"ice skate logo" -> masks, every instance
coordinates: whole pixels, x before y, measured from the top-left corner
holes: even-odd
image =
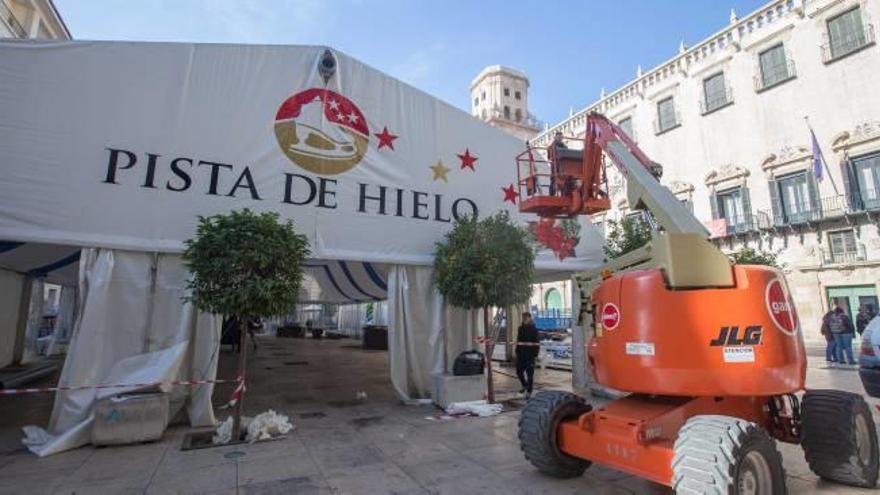
[[[279,108],[275,118],[275,132],[279,145],[286,156],[297,165],[311,172],[326,175],[334,175],[348,171],[360,162],[366,152],[369,136],[369,132],[364,115],[352,101],[337,93],[325,89],[313,88],[295,94],[285,100]]]

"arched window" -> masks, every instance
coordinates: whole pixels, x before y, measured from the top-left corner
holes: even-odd
[[[521,122],[522,118],[522,113],[521,109],[516,109],[515,112],[515,119],[517,122]]]
[[[562,309],[563,305],[562,297],[560,292],[556,288],[551,288],[546,291],[545,296],[545,308],[549,310],[553,309],[560,310]]]
[[[504,118],[508,120],[510,120],[511,115],[509,106],[504,106],[503,113],[504,111]]]

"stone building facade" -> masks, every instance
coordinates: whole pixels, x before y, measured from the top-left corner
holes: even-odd
[[[0,38],[45,39],[71,39],[70,33],[54,4],[51,0],[0,0]]]
[[[528,97],[529,81],[526,75],[520,71],[499,65],[491,65],[482,70],[472,82],[470,88],[472,108],[472,115],[525,141],[531,139],[537,135],[539,130],[539,125],[537,121],[528,110]]]
[[[821,341],[820,319],[830,306],[839,302],[854,315],[861,304],[877,311],[877,296],[880,285],[880,49],[876,44],[874,20],[880,18],[880,2],[869,0],[774,0],[740,19],[732,11],[729,25],[689,49],[683,43],[675,57],[648,71],[637,70],[636,78],[541,134],[536,141],[547,144],[557,129],[570,136],[583,133],[586,113],[594,111],[607,115],[631,135],[648,155],[664,166],[663,182],[705,222],[717,244],[728,253],[748,247],[777,252],[790,284],[807,341]],[[614,171],[608,171],[613,210],[593,219],[599,224],[629,214],[622,178]],[[826,164],[819,179],[814,168],[813,134]]]

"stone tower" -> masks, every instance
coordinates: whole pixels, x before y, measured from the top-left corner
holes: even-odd
[[[472,115],[519,138],[526,140],[531,139],[536,136],[539,131],[538,124],[528,110],[528,96],[529,80],[525,74],[517,70],[499,65],[492,65],[483,69],[471,83],[471,93]]]

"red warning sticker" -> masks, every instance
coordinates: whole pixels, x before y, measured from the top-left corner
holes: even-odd
[[[601,318],[603,327],[608,330],[612,330],[616,328],[620,321],[620,312],[617,306],[612,303],[606,303],[602,310]]]
[[[796,333],[798,326],[797,316],[788,290],[784,282],[778,278],[773,278],[767,286],[765,293],[765,297],[767,308],[773,321],[777,328],[786,334],[792,336]]]

